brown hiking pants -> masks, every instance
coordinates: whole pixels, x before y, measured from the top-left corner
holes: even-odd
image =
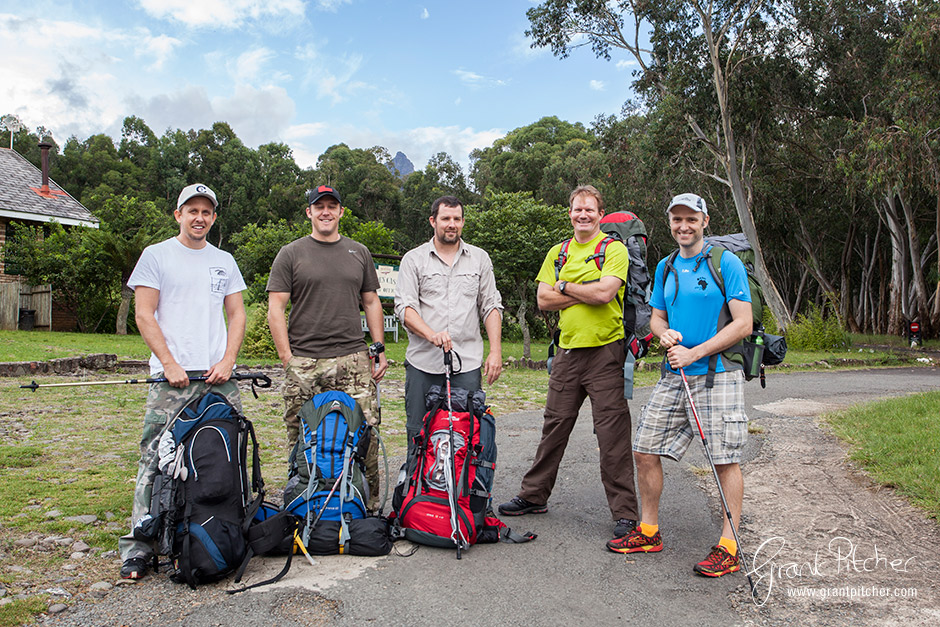
[[[628,405],[623,396],[623,366],[625,357],[623,340],[598,347],[562,349],[555,357],[550,378],[541,440],[532,466],[523,479],[519,497],[537,504],[546,504],[555,483],[562,458],[581,406],[586,397],[590,397],[594,424],[600,452],[600,473],[613,519],[637,519],[637,502],[634,484],[634,469],[631,445],[632,425]]]

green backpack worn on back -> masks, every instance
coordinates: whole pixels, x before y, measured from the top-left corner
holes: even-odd
[[[764,365],[775,365],[782,362],[786,352],[786,343],[783,337],[766,334],[763,327],[763,312],[765,301],[762,288],[756,276],[754,251],[743,232],[731,235],[707,237],[704,242],[711,247],[706,258],[707,265],[723,296],[726,294],[721,269],[721,255],[726,251],[736,255],[743,263],[746,270],[751,301],[753,325],[752,334],[721,353],[732,368],[743,370],[747,381],[760,376],[762,387],[766,387],[764,375]],[[725,303],[719,316],[717,327],[719,331],[732,321],[729,307]],[[712,387],[717,364],[717,354],[710,358],[706,383],[706,387]],[[675,273],[674,262],[679,252],[677,249],[667,260],[664,270],[664,276],[670,272]],[[771,345],[773,350],[766,350]]]

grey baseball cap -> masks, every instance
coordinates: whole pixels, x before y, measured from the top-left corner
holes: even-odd
[[[674,206],[685,206],[695,211],[703,213],[706,217],[708,214],[707,207],[704,199],[697,195],[692,193],[685,193],[676,196],[672,199],[666,211],[668,213]]]
[[[179,195],[177,203],[177,209],[181,208],[184,204],[194,197],[201,196],[210,200],[213,204],[214,209],[217,209],[218,203],[215,193],[207,186],[200,183],[187,186],[183,189]]]

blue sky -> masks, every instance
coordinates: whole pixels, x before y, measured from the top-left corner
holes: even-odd
[[[0,0],[0,114],[16,113],[30,129],[44,124],[61,144],[72,134],[82,139],[101,131],[119,139],[121,121],[128,115],[140,115],[159,136],[168,128],[206,128],[219,119],[229,122],[244,143],[254,147],[273,140],[289,144],[300,166],[311,166],[326,148],[341,141],[357,149],[378,145],[407,154],[419,169],[432,154],[444,150],[465,166],[471,149],[488,146],[508,131],[548,115],[588,125],[598,113],[617,114],[630,93],[632,62],[625,54],[605,62],[583,47],[562,61],[545,49],[533,50],[524,35],[528,22],[524,12],[538,3],[522,0],[488,0],[475,2],[363,0],[88,0],[74,2]]]

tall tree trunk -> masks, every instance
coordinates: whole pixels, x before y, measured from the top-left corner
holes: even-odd
[[[905,320],[908,315],[906,292],[907,280],[906,266],[905,261],[907,257],[906,244],[907,240],[900,221],[896,205],[896,199],[893,192],[885,196],[879,213],[888,229],[892,248],[890,281],[889,288],[887,318],[887,332],[892,335],[900,335],[904,333],[905,327]]]
[[[526,320],[527,304],[526,300],[523,298],[520,303],[517,314],[522,334],[523,342],[523,357],[527,359],[531,359],[531,340],[530,331]]]
[[[521,282],[516,284],[516,292],[520,299],[520,303],[517,312],[517,317],[521,330],[523,341],[523,357],[526,359],[531,359],[531,336],[527,321],[526,315],[528,306],[527,300],[528,294],[528,287],[527,282]]]
[[[855,316],[853,305],[853,291],[851,281],[851,273],[852,251],[854,247],[854,241],[857,230],[855,219],[857,212],[853,210],[853,214],[849,221],[848,229],[841,256],[841,315],[844,323],[850,332],[860,334],[861,330]]]
[[[741,228],[753,248],[755,257],[755,272],[764,292],[765,299],[782,330],[791,323],[791,315],[784,300],[768,270],[758,235],[751,205],[753,197],[750,177],[745,168],[745,159],[740,160],[732,126],[729,98],[730,72],[723,67],[719,54],[721,42],[727,35],[730,24],[723,25],[717,36],[712,22],[713,14],[711,1],[705,9],[696,1],[694,5],[700,19],[709,50],[713,84],[720,111],[722,146],[708,141],[698,124],[689,117],[693,131],[702,139],[706,139],[705,144],[722,165],[726,175],[725,183],[731,191]],[[748,11],[752,15],[763,3],[754,1]]]
[[[121,300],[117,314],[116,323],[116,335],[127,335],[127,322],[131,300],[135,292],[124,281],[121,288]]]
[[[903,212],[906,229],[913,290],[912,297],[911,318],[919,318],[922,326],[929,325],[930,308],[928,299],[930,295],[927,290],[917,233],[912,208],[905,194],[899,192],[898,197]]]

